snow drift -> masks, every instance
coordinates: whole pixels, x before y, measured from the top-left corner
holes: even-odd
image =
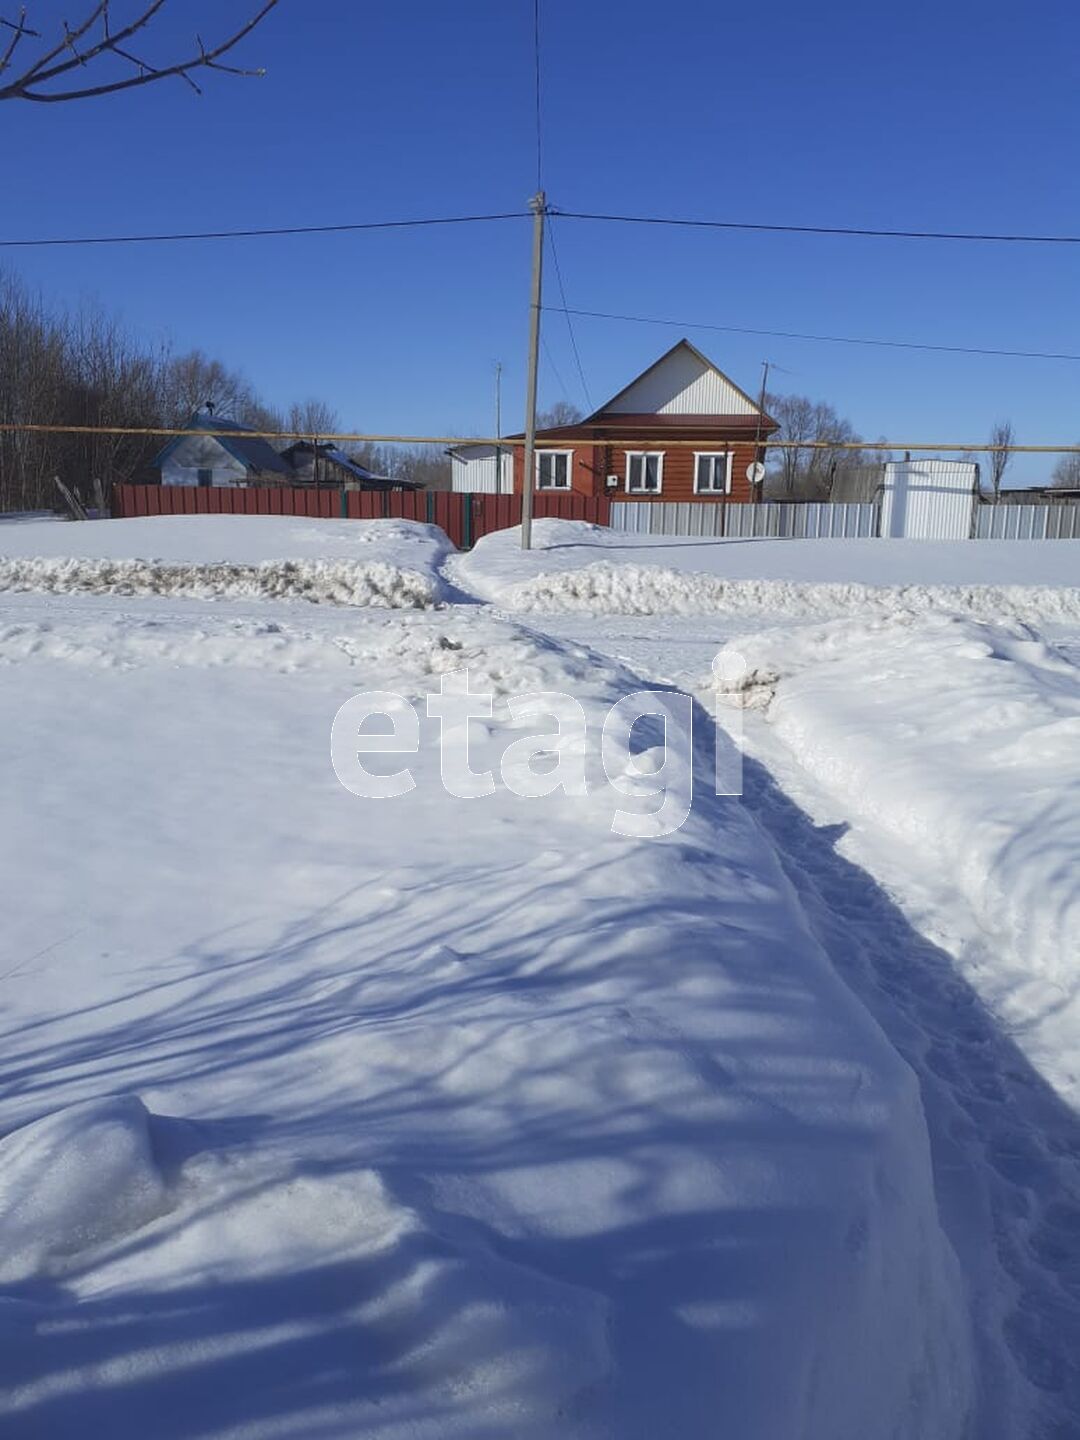
[[[136,560],[69,558],[56,559],[0,559],[0,591],[64,594],[113,594],[123,596],[169,596],[198,599],[280,599],[349,606],[372,606],[382,608],[426,608],[436,604],[440,590],[434,577],[380,562],[286,560],[253,564],[225,563],[171,563]]]
[[[689,1440],[725,1431],[746,1440],[961,1440],[973,1400],[972,1346],[962,1282],[939,1222],[919,1086],[817,946],[775,854],[741,804],[711,795],[711,766],[700,754],[699,797],[683,829],[661,841],[627,841],[611,833],[612,810],[632,803],[599,784],[588,794],[455,800],[442,785],[438,724],[422,712],[413,790],[399,802],[360,802],[336,784],[328,758],[330,722],[352,687],[424,695],[443,667],[468,666],[479,689],[571,692],[587,711],[594,775],[609,706],[641,683],[618,666],[477,612],[350,613],[347,654],[326,636],[335,615],[311,614],[309,636],[261,634],[264,664],[213,663],[242,639],[219,617],[138,617],[108,599],[87,608],[67,601],[47,656],[20,632],[6,643],[0,719],[8,750],[0,871],[19,903],[9,903],[0,1125],[8,1135],[124,1086],[159,1116],[194,1116],[173,1148],[165,1214],[153,1178],[162,1122],[150,1121],[150,1155],[137,1147],[139,1111],[129,1111],[113,1173],[146,1183],[101,1232],[71,1236],[89,1208],[85,1158],[73,1190],[79,1213],[46,1226],[47,1205],[17,1212],[18,1280],[0,1284],[4,1437],[87,1435],[459,1440],[511,1434],[524,1440]],[[62,1134],[18,1163],[19,1193],[42,1195],[77,1124],[66,1119]],[[500,713],[471,727],[471,767],[492,770],[520,734]],[[3,602],[24,626],[45,624],[35,599]],[[277,669],[277,644],[311,662]],[[107,669],[114,644],[138,663]]]
[[[168,1207],[165,1188],[153,1158],[147,1110],[135,1097],[120,1097],[70,1106],[0,1139],[0,1286],[59,1271],[77,1253],[141,1227]]]
[[[737,703],[763,705],[773,731],[843,808],[901,842],[918,865],[948,878],[964,897],[977,926],[959,947],[963,971],[1040,1070],[1069,1100],[1080,1099],[1080,671],[1025,626],[899,615],[871,621],[840,621],[804,630],[774,630],[732,641],[723,654],[746,663],[742,676],[719,684]]]
[[[544,519],[534,526],[535,550],[521,552],[518,531],[502,531],[482,538],[470,554],[449,557],[446,568],[460,586],[509,610],[527,613],[583,613],[620,615],[781,614],[813,619],[845,614],[933,613],[943,609],[976,617],[1076,621],[1080,616],[1080,542],[928,542],[879,540],[710,540],[632,535],[579,522]]]
[[[636,615],[725,612],[737,615],[771,613],[807,617],[853,613],[885,616],[901,611],[919,615],[947,611],[986,618],[1005,617],[1031,621],[1080,621],[1080,588],[1029,586],[874,586],[852,583],[833,584],[759,580],[723,580],[713,576],[646,566],[600,562],[580,569],[548,572],[500,591],[497,602],[513,612],[579,612]]]

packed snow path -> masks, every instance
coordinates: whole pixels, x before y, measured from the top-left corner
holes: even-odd
[[[1080,1117],[1041,1077],[960,975],[952,956],[923,936],[874,874],[837,851],[850,825],[834,818],[837,808],[756,714],[741,715],[749,754],[744,771],[744,804],[771,840],[816,935],[832,962],[918,1076],[931,1139],[935,1183],[943,1224],[963,1267],[980,1354],[979,1408],[972,1434],[982,1440],[1073,1440],[1080,1435]],[[529,625],[558,639],[589,645],[601,656],[634,666],[644,682],[699,688],[702,701],[710,704],[711,660],[747,623],[730,617],[684,621],[530,614]],[[1064,655],[1080,648],[1071,638],[1058,646]],[[719,723],[733,723],[732,713],[719,709]],[[829,814],[829,823],[816,823],[813,814]]]
[[[74,527],[81,544],[120,551],[68,560],[69,529],[50,564],[14,555],[0,624],[0,665],[21,667],[4,725],[22,765],[9,795],[15,814],[41,810],[41,826],[8,848],[7,880],[27,869],[5,942],[5,1122],[0,1133],[0,1374],[13,1384],[4,1434],[153,1433],[177,1436],[567,1436],[706,1436],[720,1419],[742,1437],[1064,1440],[1079,1433],[1080,1145],[1075,1114],[1060,1102],[904,903],[904,874],[883,878],[868,838],[753,714],[744,802],[704,803],[674,840],[631,857],[571,805],[534,822],[499,804],[448,857],[446,836],[466,836],[429,775],[419,812],[357,837],[350,802],[327,781],[319,725],[333,699],[375,682],[415,694],[465,662],[500,693],[551,684],[599,703],[648,679],[693,690],[730,633],[760,629],[770,603],[803,620],[866,599],[865,587],[804,592],[785,581],[709,593],[740,617],[703,621],[693,579],[635,571],[628,603],[612,566],[584,586],[537,583],[516,596],[532,628],[479,604],[430,609],[459,595],[468,572],[425,527],[305,528],[287,588],[265,562],[281,523],[212,531],[165,522],[167,565],[128,554],[123,527]],[[1052,601],[1063,624],[1080,611],[1075,596],[970,592],[969,615],[1008,601],[1019,618]],[[694,637],[642,614],[676,591]],[[907,598],[931,615],[941,598],[924,587]],[[353,607],[349,616],[294,603],[300,597]]]

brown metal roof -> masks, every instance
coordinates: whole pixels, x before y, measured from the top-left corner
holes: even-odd
[[[759,433],[763,440],[779,429],[778,423],[766,415],[704,416],[666,414],[610,414],[600,419],[582,421],[569,425],[538,430],[535,435],[538,441],[572,441],[583,444],[638,439],[660,439],[669,434],[674,439],[712,441],[722,439],[739,440],[754,439]],[[506,437],[509,444],[524,440],[523,433]]]

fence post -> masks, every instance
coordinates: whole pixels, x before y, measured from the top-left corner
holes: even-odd
[[[471,549],[473,542],[473,496],[467,493],[462,495],[463,507],[463,549]]]
[[[348,518],[348,507],[347,492],[343,485],[339,492],[340,518],[344,519]]]

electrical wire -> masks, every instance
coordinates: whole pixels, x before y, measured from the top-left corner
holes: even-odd
[[[232,230],[78,237],[50,237],[23,239],[0,239],[0,248],[91,246],[194,241],[207,241],[314,235],[471,224],[529,218],[529,211],[511,212],[304,226],[274,227]]]
[[[595,409],[585,376],[572,320],[572,313],[568,304],[555,238],[555,227],[549,216],[548,234],[555,271],[574,359],[578,375],[589,413]]]
[[[813,342],[985,356],[1075,362],[1080,361],[1080,353],[1053,352],[953,345],[807,333],[719,324],[707,322],[623,314],[573,308],[569,313],[579,317],[672,327],[687,330],[703,330]],[[565,307],[545,305],[544,310],[559,312]]]
[[[896,239],[1051,245],[1080,245],[1080,235],[1053,235],[885,229],[868,227],[845,227],[702,219],[698,218],[631,215],[563,211],[555,211],[563,219],[648,226],[657,226],[812,235]]]
[[[546,359],[562,395],[566,396],[569,392],[548,345],[546,338],[541,332],[541,345]]]

